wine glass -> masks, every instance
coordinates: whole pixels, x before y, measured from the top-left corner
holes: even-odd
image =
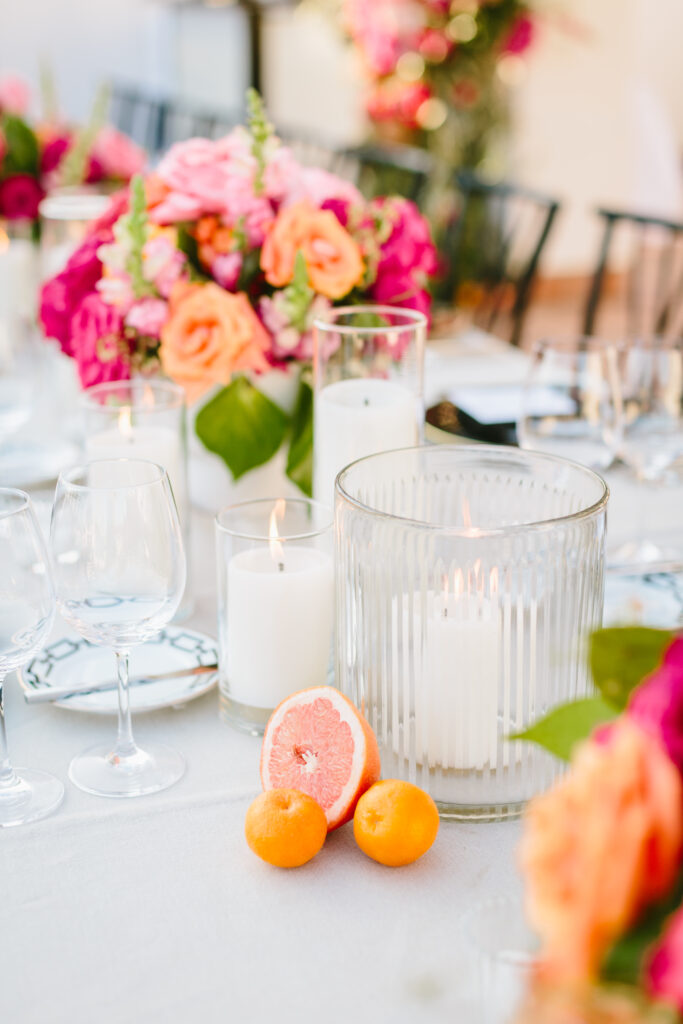
[[[72,760],[68,774],[76,786],[93,794],[114,797],[133,797],[158,791],[173,785],[184,773],[184,759],[177,751],[159,744],[139,748],[133,738],[129,698],[129,649],[154,637],[172,619],[181,600],[185,584],[186,562],[175,500],[165,470],[152,462],[128,459],[106,459],[92,462],[59,475],[50,525],[58,608],[66,621],[89,642],[114,648],[118,682],[118,732],[115,744],[98,744]]]
[[[0,489],[0,827],[19,825],[45,817],[55,810],[63,799],[64,787],[59,780],[42,771],[21,768],[13,769],[9,759],[5,729],[2,687],[7,675],[29,661],[40,649],[48,636],[54,618],[55,598],[52,576],[46,549],[28,494],[8,487]]]
[[[531,369],[522,393],[520,417],[517,426],[519,447],[567,457],[597,471],[605,470],[612,462],[619,435],[620,425],[612,399],[615,377],[618,373],[619,346],[612,342],[591,338],[580,338],[568,340],[542,340],[533,347]]]
[[[618,417],[622,424],[614,451],[632,471],[638,483],[640,499],[637,504],[635,537],[615,550],[608,559],[612,568],[652,567],[656,562],[662,569],[680,561],[680,555],[665,550],[646,536],[644,492],[646,487],[663,481],[667,472],[683,455],[683,340],[655,339],[649,342],[632,345],[620,352],[618,373],[613,382],[612,403],[615,411],[610,418]]]

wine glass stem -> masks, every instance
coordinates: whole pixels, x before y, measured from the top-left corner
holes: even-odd
[[[0,675],[0,790],[11,787],[17,783],[17,779],[12,768],[10,761],[6,733],[4,710],[4,685],[5,677]]]
[[[117,676],[118,688],[118,729],[116,749],[116,754],[121,757],[126,757],[135,753],[136,745],[133,738],[130,705],[129,682],[129,655],[127,651],[116,651]]]

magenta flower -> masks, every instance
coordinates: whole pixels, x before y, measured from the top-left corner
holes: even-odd
[[[135,329],[141,335],[154,338],[159,338],[163,327],[168,319],[168,303],[162,299],[146,298],[134,303],[125,316],[125,325]]]
[[[30,175],[21,173],[10,176],[0,183],[0,215],[10,220],[28,219],[33,220],[37,218],[39,205],[44,193],[37,179]]]
[[[70,334],[70,324],[75,311],[85,297],[94,292],[102,272],[102,265],[97,255],[97,250],[105,239],[101,236],[93,235],[87,239],[71,257],[62,272],[49,280],[43,285],[40,301],[39,318],[46,336],[57,340],[65,354],[75,356]]]
[[[657,1000],[668,1003],[675,1007],[679,1013],[683,1013],[683,910],[679,909],[670,919],[662,936],[652,952],[646,967],[646,984],[649,994]]]
[[[427,223],[414,203],[405,199],[392,200],[376,200],[372,206],[382,215],[387,214],[391,229],[388,239],[381,245],[377,275],[370,291],[371,298],[376,302],[413,308],[429,315],[431,300],[425,287],[428,277],[435,273],[437,268],[437,256]]]
[[[130,375],[130,349],[122,333],[123,321],[118,310],[106,304],[96,292],[83,298],[71,319],[70,327],[71,347],[78,366],[81,383],[84,388],[103,382],[129,379]]]
[[[518,17],[513,24],[507,37],[503,44],[502,48],[503,52],[518,55],[526,51],[531,45],[534,39],[535,29],[534,23],[528,15],[524,14]]]
[[[128,182],[135,174],[143,172],[146,160],[144,151],[127,136],[111,126],[105,126],[101,130],[93,146],[91,153],[91,161],[97,161],[101,169],[102,177]]]
[[[48,141],[45,144],[41,154],[41,172],[44,174],[49,174],[56,170],[70,147],[72,141],[71,137],[67,132],[53,137]]]
[[[673,641],[666,651],[662,665],[635,690],[628,705],[628,713],[646,731],[660,739],[671,760],[683,771],[683,639],[679,639]]]

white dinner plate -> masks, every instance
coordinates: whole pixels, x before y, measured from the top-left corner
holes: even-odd
[[[78,636],[69,636],[50,644],[18,673],[21,686],[26,690],[73,686],[78,687],[116,678],[115,654],[110,649],[93,645]],[[217,642],[205,634],[170,625],[151,641],[130,650],[130,679],[148,674],[157,674],[218,662]],[[218,672],[208,673],[134,685],[129,689],[132,712],[149,711],[172,706],[180,706],[212,689],[217,682]],[[55,706],[72,710],[103,714],[115,714],[118,706],[116,689],[70,697],[55,702]]]

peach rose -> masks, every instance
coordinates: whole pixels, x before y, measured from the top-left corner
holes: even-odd
[[[532,801],[527,811],[521,849],[522,868],[526,877],[529,921],[542,939],[541,975],[549,981],[578,983],[595,978],[608,948],[631,925],[644,907],[669,892],[679,869],[683,847],[683,787],[679,773],[658,742],[625,718],[616,723],[606,745],[588,741],[581,747],[567,776],[552,790]]]
[[[170,303],[170,316],[161,333],[160,357],[165,373],[185,387],[189,402],[199,398],[215,384],[227,385],[237,370],[265,370],[269,365],[264,355],[271,343],[269,336],[256,315],[244,293],[233,294],[225,291],[214,283],[194,284],[178,283],[172,293]]]
[[[290,283],[293,277],[297,252],[301,250],[305,259],[311,287],[317,292],[330,299],[341,299],[361,280],[364,268],[360,248],[331,211],[315,209],[310,203],[303,201],[281,210],[267,234],[261,253],[261,267],[269,283],[276,287],[283,287]]]

